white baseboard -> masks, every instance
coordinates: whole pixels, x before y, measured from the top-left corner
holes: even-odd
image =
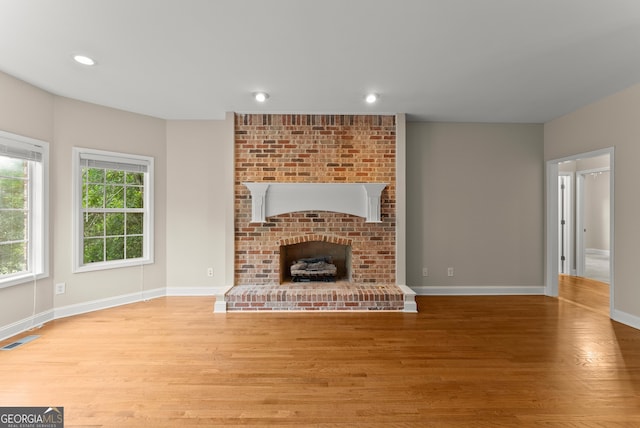
[[[623,312],[624,311],[614,310],[611,316],[613,320],[624,324],[634,328],[640,330],[640,317]]]
[[[60,307],[54,309],[54,319],[57,319],[81,314],[128,304],[152,299],[165,296],[167,292],[165,288],[154,289],[117,296],[71,305]]]
[[[0,341],[9,338],[53,320],[110,308],[166,296],[217,296],[216,303],[219,307],[218,300],[222,300],[226,307],[223,297],[230,287],[172,287],[170,288],[159,288],[96,300],[55,308],[5,326],[0,327]]]
[[[40,327],[47,322],[54,320],[54,310],[48,310],[46,311],[5,326],[0,328],[0,341],[12,337],[29,330]]]
[[[545,295],[545,286],[413,286],[412,288],[418,296],[424,296],[434,295],[445,296],[478,296],[501,295]]]

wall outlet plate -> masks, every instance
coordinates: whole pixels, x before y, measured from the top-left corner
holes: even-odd
[[[56,283],[55,286],[55,294],[57,295],[64,294],[66,290],[66,284],[64,283]]]

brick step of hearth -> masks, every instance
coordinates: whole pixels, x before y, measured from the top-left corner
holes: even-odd
[[[342,283],[311,282],[303,283],[272,285],[238,285],[231,288],[225,296],[228,311],[290,311],[315,310],[344,311],[370,311],[374,310],[399,311],[404,310],[404,294],[401,288],[395,285],[377,285]]]

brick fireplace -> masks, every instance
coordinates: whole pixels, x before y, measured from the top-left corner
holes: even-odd
[[[235,254],[234,269],[235,283],[228,295],[229,310],[247,307],[242,305],[235,308],[233,293],[248,287],[265,289],[275,286],[291,288],[287,274],[283,270],[289,262],[280,257],[283,247],[306,242],[317,242],[320,248],[325,244],[337,244],[348,246],[348,256],[342,257],[342,272],[347,272],[333,285],[319,283],[314,286],[305,283],[306,290],[325,287],[385,287],[383,301],[396,300],[387,287],[396,285],[396,128],[395,115],[298,115],[236,114],[235,119]],[[266,217],[263,222],[255,222],[251,192],[245,183],[386,183],[379,198],[379,221],[370,221],[366,218],[350,214],[319,209],[283,213]],[[382,309],[399,309],[386,303]]]

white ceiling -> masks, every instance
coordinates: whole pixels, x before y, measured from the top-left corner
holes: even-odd
[[[40,0],[0,0],[0,70],[56,94],[166,119],[222,119],[225,112],[332,113],[407,113],[410,120],[543,123],[640,81],[640,0]],[[87,53],[99,62],[93,69],[73,63],[72,53]],[[266,90],[272,97],[260,106],[250,96],[256,90]],[[363,96],[370,90],[382,96],[375,106],[364,105]]]

